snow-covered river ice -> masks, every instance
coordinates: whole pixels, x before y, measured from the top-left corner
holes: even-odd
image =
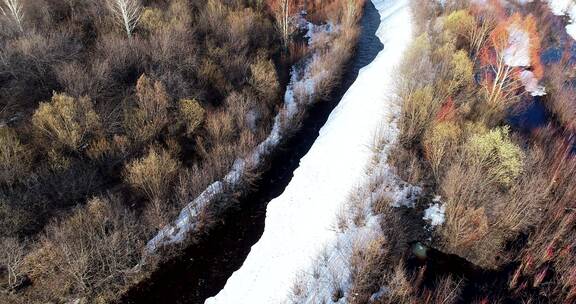
[[[264,234],[252,248],[241,268],[229,278],[224,288],[215,297],[207,299],[206,304],[223,303],[282,303],[286,301],[297,273],[308,268],[324,247],[336,237],[334,228],[337,217],[342,209],[350,191],[364,180],[366,167],[372,155],[370,147],[379,128],[385,128],[386,118],[396,114],[397,110],[392,93],[393,89],[394,71],[411,39],[411,20],[407,0],[372,0],[381,20],[376,34],[384,46],[375,59],[361,70],[356,80],[330,115],[310,150],[301,160],[290,183],[282,194],[267,205]]]

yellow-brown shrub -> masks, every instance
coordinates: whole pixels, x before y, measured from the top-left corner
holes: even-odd
[[[275,67],[272,61],[267,59],[263,56],[257,57],[256,62],[250,65],[251,75],[250,83],[258,93],[259,96],[267,106],[274,105],[278,98],[280,89]]]
[[[9,185],[26,177],[31,167],[31,153],[28,147],[21,143],[15,131],[7,127],[0,127],[0,183],[4,183]]]
[[[153,32],[163,27],[165,24],[162,11],[157,8],[146,7],[142,12],[139,23],[141,27],[145,29],[150,32]]]
[[[97,113],[94,111],[92,103],[88,97],[82,97],[77,99],[63,94],[54,93],[50,102],[42,102],[36,110],[32,118],[32,123],[39,136],[44,140],[48,142],[47,146],[62,146],[70,149],[76,151],[88,143],[91,134],[95,133],[100,127],[100,119]]]
[[[429,124],[435,115],[440,106],[440,101],[436,99],[434,91],[431,86],[427,86],[415,89],[402,96],[402,111],[399,123],[401,131],[401,135],[400,139],[402,143],[408,146],[412,145],[416,140],[420,139]]]
[[[127,110],[125,121],[125,128],[129,135],[137,142],[146,142],[155,138],[162,130],[168,122],[168,104],[169,100],[164,85],[158,81],[154,82],[145,75],[142,75],[139,79],[136,86],[136,106]]]
[[[515,178],[519,176],[523,169],[523,162],[524,154],[521,148],[510,140],[508,126],[491,130],[484,134],[477,134],[468,139],[464,147],[468,157],[468,161],[485,169],[487,174],[486,178],[488,182],[495,182],[505,186],[509,186]]]
[[[178,161],[173,159],[170,154],[163,150],[157,152],[155,148],[151,148],[146,156],[128,163],[125,170],[125,178],[126,182],[146,195],[150,199],[160,199],[164,198],[166,194],[170,192],[171,184],[176,176],[178,171],[179,165]]]
[[[187,134],[191,135],[201,126],[204,121],[205,117],[205,111],[198,101],[194,99],[181,99],[180,102],[180,107],[179,107],[181,119],[183,120],[186,126]]]
[[[441,122],[435,123],[429,128],[428,128],[423,138],[423,143],[425,154],[437,179],[439,179],[439,175],[441,171],[441,166],[445,163],[445,159],[454,153],[455,153],[458,146],[459,138],[461,134],[460,126],[453,122],[449,121],[445,121]]]

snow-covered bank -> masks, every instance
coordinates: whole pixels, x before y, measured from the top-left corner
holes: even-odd
[[[384,47],[373,62],[361,70],[356,82],[352,85],[328,120],[310,151],[301,161],[300,167],[294,172],[294,177],[282,195],[269,203],[264,234],[258,243],[254,245],[244,264],[228,281],[224,289],[216,297],[208,299],[205,303],[280,303],[287,300],[296,275],[301,271],[309,268],[316,257],[326,246],[336,240],[337,234],[334,228],[337,217],[348,197],[349,192],[366,178],[365,169],[373,155],[370,145],[384,117],[394,117],[399,111],[392,95],[394,68],[399,62],[411,38],[411,20],[407,0],[372,0],[381,15],[381,23],[377,33]]]
[[[390,119],[377,136],[378,145],[373,148],[373,159],[366,168],[366,174],[362,184],[352,190],[338,218],[338,231],[334,240],[330,242],[318,255],[311,268],[303,270],[293,283],[292,293],[289,299],[291,303],[334,303],[334,295],[339,295],[338,303],[346,303],[350,298],[354,298],[352,291],[354,278],[352,272],[354,268],[353,254],[359,249],[370,247],[372,243],[384,238],[385,235],[381,228],[382,219],[380,214],[373,213],[373,207],[382,202],[389,202],[390,206],[396,208],[404,207],[413,208],[422,193],[422,188],[405,183],[395,174],[395,170],[388,162],[388,157],[395,144],[399,132],[395,119]],[[380,295],[374,294],[374,300]]]

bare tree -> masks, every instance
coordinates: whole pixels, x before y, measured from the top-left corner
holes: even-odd
[[[283,41],[286,48],[288,43],[289,35],[289,23],[290,1],[288,0],[282,0],[281,3],[281,13],[280,11],[281,16],[279,19],[279,23],[281,28]]]
[[[4,6],[0,5],[0,13],[5,16],[12,19],[15,23],[20,31],[23,32],[23,27],[22,25],[24,17],[23,7],[20,0],[2,0]]]
[[[119,24],[123,27],[129,39],[131,38],[133,31],[137,25],[140,19],[142,11],[140,0],[107,0],[108,7],[111,11]]]
[[[276,22],[278,27],[281,34],[283,45],[285,49],[287,49],[290,35],[292,30],[290,22],[290,16],[294,13],[296,5],[294,4],[294,0],[274,0],[270,2],[270,6],[275,16]]]
[[[10,289],[14,288],[20,284],[23,276],[22,265],[24,261],[25,254],[24,245],[19,242],[13,238],[2,238],[0,241],[0,271],[4,268],[7,272],[7,288]]]

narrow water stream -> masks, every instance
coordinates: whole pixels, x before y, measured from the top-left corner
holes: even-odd
[[[163,264],[151,277],[127,292],[120,303],[203,303],[205,299],[215,295],[221,290],[232,273],[241,267],[251,248],[259,239],[264,230],[267,203],[281,194],[292,179],[294,170],[299,166],[300,159],[308,152],[318,136],[319,131],[326,121],[329,115],[358,76],[360,69],[371,63],[383,47],[376,34],[380,21],[380,15],[371,1],[367,1],[361,21],[362,28],[356,52],[345,73],[340,86],[327,100],[318,103],[312,107],[300,130],[287,142],[284,149],[275,154],[269,168],[262,176],[257,189],[239,200],[237,204],[238,208],[233,208],[220,217],[221,223],[193,245],[185,249],[182,255]]]

